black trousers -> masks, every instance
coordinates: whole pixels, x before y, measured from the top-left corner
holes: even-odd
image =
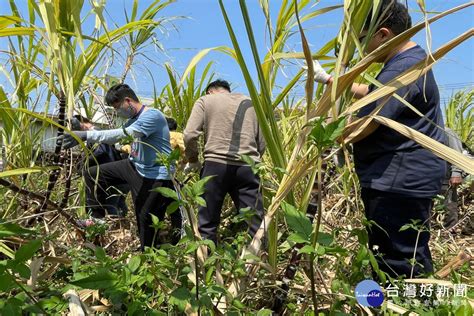
[[[401,275],[409,277],[412,269],[412,265],[409,260],[411,260],[415,254],[416,263],[413,269],[413,277],[433,272],[432,259],[428,244],[430,238],[429,227],[429,221],[432,204],[432,200],[428,198],[415,198],[400,194],[385,192],[367,188],[362,188],[362,198],[365,208],[365,213],[368,220],[374,221],[377,225],[372,225],[368,228],[369,242],[369,247],[373,250],[374,246],[378,246],[378,250],[373,252],[382,256],[376,256],[380,269],[393,277]],[[421,225],[424,231],[420,233],[417,243],[418,231],[410,228],[402,231],[400,229],[403,225],[412,223],[412,220],[420,220],[417,225]]]
[[[130,190],[128,185],[119,185],[107,189],[108,195],[103,195],[97,196],[97,199],[89,195],[93,194],[90,190],[86,190],[86,200],[93,201],[97,200],[99,205],[94,206],[92,216],[98,218],[103,218],[106,214],[111,215],[125,216],[128,211],[128,208],[126,204],[126,196]],[[83,170],[94,166],[121,160],[128,159],[121,156],[119,151],[115,149],[113,145],[105,144],[98,144],[91,156],[87,156],[84,152],[80,170]]]
[[[249,166],[238,166],[209,161],[205,161],[201,174],[201,178],[209,176],[214,176],[205,184],[205,192],[203,197],[206,202],[206,207],[200,207],[198,215],[198,220],[199,232],[204,239],[210,239],[217,243],[217,230],[220,222],[221,210],[225,196],[229,193],[237,210],[240,210],[248,207],[255,212],[248,222],[250,235],[254,236],[261,224],[264,214],[262,194],[261,194],[258,176],[254,174]]]
[[[174,200],[163,196],[159,193],[151,190],[158,187],[166,187],[174,190],[173,183],[169,180],[157,180],[142,177],[136,170],[133,164],[127,159],[122,160],[91,167],[85,170],[83,174],[87,189],[90,193],[86,202],[88,208],[94,211],[94,207],[97,208],[98,202],[104,195],[109,195],[110,188],[122,185],[128,185],[131,192],[134,205],[141,248],[143,250],[145,246],[158,245],[158,236],[154,236],[156,231],[151,227],[152,221],[150,214],[157,216],[160,220],[164,219],[167,206]],[[172,242],[179,241],[182,220],[180,211],[178,210],[171,215],[172,229]]]
[[[126,204],[126,196],[130,190],[129,191],[128,183],[124,185],[119,185],[108,187],[105,191],[108,193],[95,195],[93,190],[86,189],[86,199],[88,208],[92,211],[91,216],[97,218],[102,218],[106,215],[112,215],[125,216],[128,211],[128,208]]]

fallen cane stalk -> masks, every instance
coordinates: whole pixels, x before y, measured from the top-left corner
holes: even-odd
[[[69,308],[70,312],[69,315],[74,316],[85,316],[86,314],[82,307],[82,303],[77,292],[73,289],[69,289],[63,296],[68,299],[69,303]]]
[[[440,278],[444,278],[448,276],[449,275],[451,271],[455,270],[460,267],[465,263],[471,260],[472,259],[471,255],[466,254],[462,249],[459,254],[454,258],[447,263],[442,269],[438,271],[435,275]]]
[[[0,179],[0,185],[4,186],[13,191],[29,197],[42,203],[48,207],[57,211],[63,216],[65,217],[68,222],[74,226],[83,234],[84,234],[82,229],[76,222],[71,215],[66,212],[58,205],[50,200],[46,197],[36,193],[17,187],[16,185],[7,181],[3,179]]]

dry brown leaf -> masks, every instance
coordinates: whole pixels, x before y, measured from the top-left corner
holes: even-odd
[[[429,150],[439,157],[460,168],[470,174],[474,174],[474,160],[445,145],[440,143],[425,135],[396,121],[380,116],[373,116],[374,120],[381,124],[382,124],[395,130],[401,134],[415,141],[425,148]]]

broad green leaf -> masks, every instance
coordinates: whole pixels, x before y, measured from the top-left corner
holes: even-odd
[[[262,309],[258,311],[256,315],[259,316],[271,316],[273,314],[272,310],[266,309]]]
[[[310,242],[309,238],[306,238],[306,236],[303,236],[299,233],[293,233],[288,236],[287,240],[297,243],[306,243]]]
[[[31,271],[29,267],[23,262],[18,262],[15,260],[9,262],[9,268],[11,268],[13,272],[18,273],[20,276],[21,277],[25,279],[29,279],[31,275]]]
[[[152,214],[150,214],[150,215],[152,219],[152,225],[154,228],[158,228],[159,224],[160,226],[160,221],[158,217],[156,215]]]
[[[1,275],[0,273],[0,291],[4,293],[8,293],[10,290],[11,289],[15,287],[15,283],[13,279],[10,275],[6,273],[2,273]]]
[[[162,195],[166,197],[171,198],[175,200],[178,200],[178,196],[176,192],[172,189],[165,187],[156,187],[158,188],[154,188],[153,191],[158,192]]]
[[[326,246],[330,245],[333,241],[333,237],[331,234],[322,232],[320,231],[318,234],[318,240],[317,242],[322,245]]]
[[[309,245],[305,245],[305,246],[301,248],[298,252],[300,254],[312,254],[316,253],[316,252],[313,246]]]
[[[128,266],[131,272],[133,273],[138,270],[139,266],[140,268],[141,260],[140,256],[133,256],[130,260],[128,264]]]
[[[14,316],[21,315],[22,313],[21,307],[23,304],[23,302],[16,298],[13,297],[6,300],[4,307],[0,310],[0,314],[3,316]]]
[[[316,254],[319,256],[323,256],[326,252],[326,247],[322,246],[323,245],[318,244],[316,250]]]
[[[206,201],[204,200],[205,199],[199,196],[198,196],[196,197],[195,198],[195,202],[200,206],[205,207],[206,205]]]
[[[338,119],[330,123],[326,126],[325,135],[326,140],[333,142],[342,135],[343,132],[345,127],[346,122],[346,118],[345,117],[341,117]]]
[[[33,240],[22,246],[16,251],[15,256],[15,261],[20,262],[24,262],[28,260],[33,257],[36,252],[41,248],[42,244],[42,240],[40,239],[35,239],[37,240]]]
[[[276,167],[283,168],[286,166],[286,158],[283,153],[283,148],[279,139],[281,139],[280,133],[274,117],[270,96],[264,93],[259,93],[256,86],[253,81],[234,29],[231,24],[226,10],[225,9],[223,1],[219,0],[219,4],[224,18],[229,35],[233,44],[237,60],[245,80],[263,134],[267,143],[267,149]],[[252,51],[259,79],[263,77],[260,63],[258,57],[255,40],[251,31],[250,19],[244,2],[240,1],[241,10],[243,15],[248,37],[251,44]],[[267,85],[267,81],[265,78],[261,81],[262,89],[268,90]]]
[[[313,126],[309,135],[309,138],[319,147],[324,147],[325,145],[325,132],[323,124],[324,118],[318,118],[313,122]]]
[[[307,66],[307,75],[305,87],[306,97],[306,105],[307,103],[306,113],[308,114],[311,107],[313,103],[314,85],[314,71],[312,59],[311,52],[310,48],[303,30],[299,16],[297,3],[295,0],[294,4],[295,10],[295,15],[297,20],[298,28],[300,33],[303,50]]]
[[[347,249],[344,248],[340,246],[337,246],[333,247],[325,247],[326,253],[327,254],[339,254],[346,255],[348,253]]]
[[[252,254],[248,254],[246,255],[241,259],[243,259],[249,261],[257,262],[261,262],[262,261],[261,258]]]
[[[409,229],[414,229],[413,224],[406,224],[402,226],[402,228],[401,226],[399,230],[400,232],[405,231]]]
[[[191,295],[190,291],[186,288],[181,287],[175,290],[170,294],[169,303],[178,307],[180,311],[184,311],[188,302],[191,300]]]
[[[118,279],[116,274],[105,270],[101,270],[95,274],[78,280],[71,281],[70,283],[77,286],[87,289],[106,289],[115,285]]]
[[[173,202],[169,204],[166,210],[166,214],[171,214],[175,212],[179,207],[180,206],[180,202],[178,201],[173,201]]]
[[[473,315],[473,309],[469,301],[465,300],[464,300],[462,305],[455,311],[455,316],[469,316]]]
[[[224,287],[217,285],[211,285],[208,289],[208,293],[217,294],[219,294],[226,295],[227,293],[226,289]]]
[[[312,225],[310,221],[305,214],[299,211],[293,206],[285,202],[281,204],[283,209],[286,221],[290,229],[298,233],[302,239],[309,240],[312,232]]]
[[[2,238],[10,236],[18,236],[23,235],[32,234],[35,232],[34,231],[23,228],[20,226],[16,224],[12,223],[0,223],[0,238]]]
[[[101,247],[96,247],[95,250],[95,254],[97,259],[102,262],[106,260],[107,256],[105,250]]]
[[[201,179],[192,185],[192,191],[194,196],[198,196],[202,195],[205,191],[205,186],[208,181],[215,176],[208,176],[202,179]]]

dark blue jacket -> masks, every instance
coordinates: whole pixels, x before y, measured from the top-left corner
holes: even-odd
[[[441,159],[415,142],[386,126],[380,125],[374,132],[354,145],[354,153],[355,167],[362,187],[388,192],[403,194],[414,197],[431,198],[439,193],[446,168],[446,163]],[[392,96],[381,110],[379,115],[392,119],[420,132],[440,142],[445,144],[444,127],[440,105],[439,91],[433,74],[431,70],[413,83],[407,86],[398,89],[396,93],[407,101],[422,113],[426,118],[420,116]],[[385,84],[419,62],[426,58],[426,52],[419,46],[415,46],[396,55],[387,62],[377,77],[378,82]],[[359,117],[366,116],[385,100],[385,97],[363,108],[358,113]],[[370,85],[369,92],[373,91],[375,87]]]

